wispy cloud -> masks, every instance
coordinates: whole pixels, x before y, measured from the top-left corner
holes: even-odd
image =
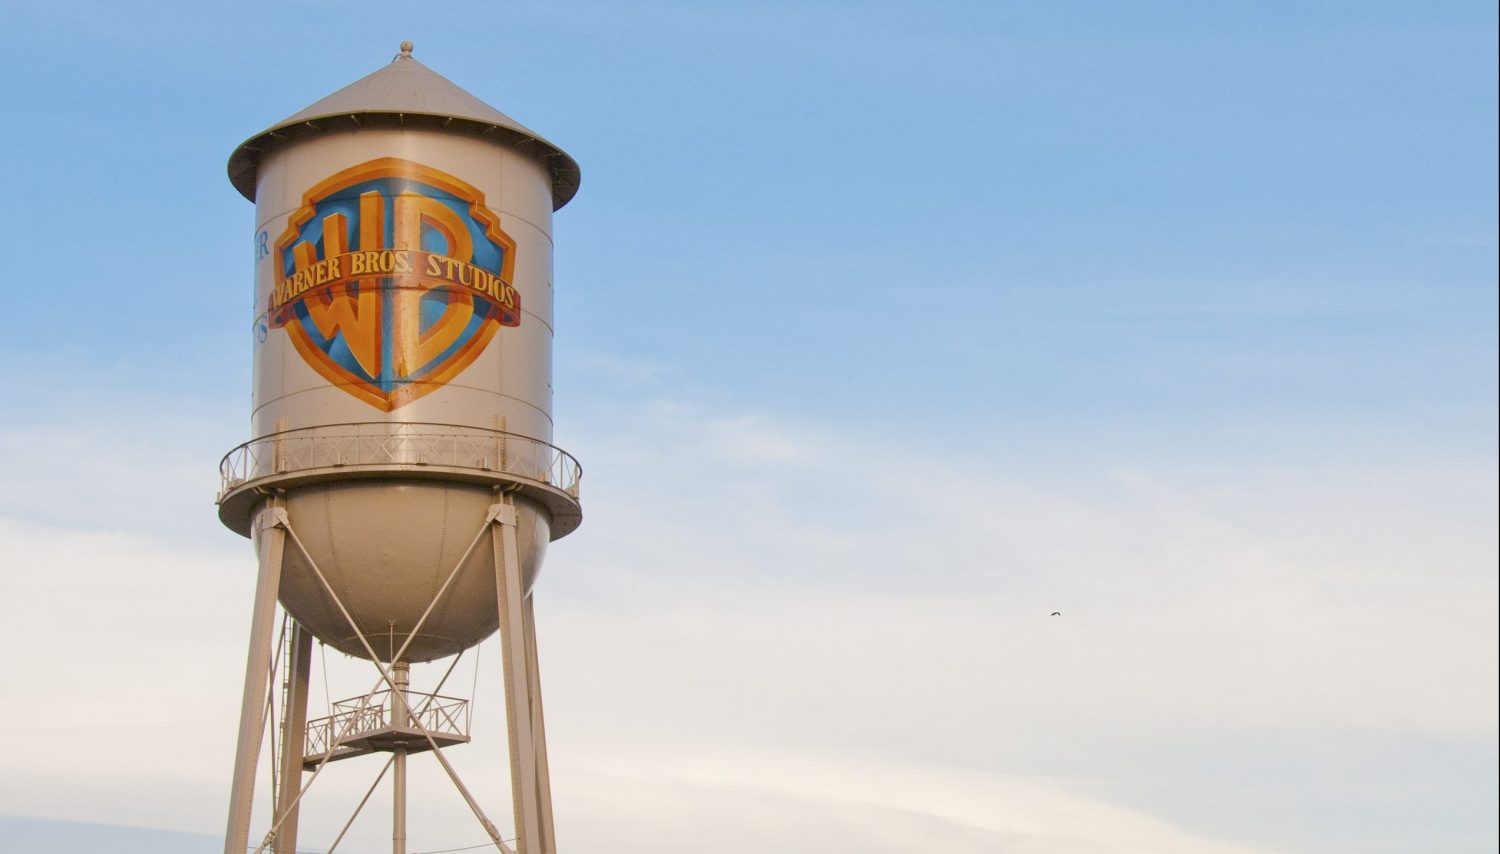
[[[1479,756],[1494,750],[1495,687],[1494,476],[1466,460],[1271,469],[1227,459],[1212,469],[1168,470],[1127,459],[1098,470],[1057,460],[1055,478],[1017,477],[1000,449],[953,449],[844,424],[812,423],[658,396],[625,396],[574,421],[567,444],[587,465],[585,528],[554,546],[537,594],[561,831],[592,848],[623,832],[615,851],[699,851],[716,826],[743,842],[807,838],[807,852],[909,850],[919,838],[944,840],[935,850],[1017,852],[1303,850],[1314,827],[1285,810],[1329,798],[1404,799],[1416,814],[1439,800],[1483,816],[1484,774],[1456,766],[1388,776],[1389,752],[1440,741]],[[248,543],[179,535],[213,521],[167,512],[68,519],[71,491],[42,484],[95,482],[99,494],[124,496],[159,466],[186,473],[217,458],[194,445],[162,446],[150,457],[107,435],[60,430],[27,438],[44,465],[17,465],[11,487],[40,496],[36,505],[11,504],[0,524],[0,619],[46,646],[12,665],[28,705],[6,704],[0,723],[39,734],[7,753],[2,798],[16,812],[214,831],[222,811],[253,572]],[[453,754],[503,813],[492,651],[481,651],[476,743]],[[1215,818],[1247,804],[1247,777],[1271,773],[1288,779],[1261,814]],[[341,769],[320,808],[333,817],[369,782]],[[440,779],[420,802],[457,812],[450,842],[472,841]],[[1420,825],[1385,816],[1370,822],[1370,842]],[[363,665],[333,660],[335,685],[366,682]],[[24,709],[57,709],[39,726]]]
[[[1263,850],[1217,842],[1140,813],[1083,796],[1048,781],[884,762],[834,762],[804,754],[707,751],[688,756],[640,747],[630,752],[601,748],[584,768],[571,769],[568,815],[589,811],[589,820],[573,822],[571,842],[588,851],[606,846],[624,852],[698,852],[709,839],[716,854],[748,854],[774,846],[841,854],[900,854],[912,851],[941,851],[947,854],[1123,854],[1141,851],[1205,854],[1250,854]]]

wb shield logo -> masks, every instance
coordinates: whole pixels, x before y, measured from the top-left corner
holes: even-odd
[[[453,177],[406,160],[384,157],[335,174],[308,191],[271,253],[276,275],[267,311],[273,327],[286,329],[295,348],[312,368],[350,394],[387,412],[441,387],[471,364],[500,327],[520,324],[520,296],[512,285],[516,248],[477,189]]]

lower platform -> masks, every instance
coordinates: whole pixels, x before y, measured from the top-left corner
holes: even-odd
[[[303,761],[304,768],[313,769],[325,760],[334,761],[381,752],[392,752],[402,749],[409,754],[431,751],[434,741],[439,748],[469,742],[469,704],[467,700],[432,694],[407,692],[404,704],[393,703],[391,691],[380,691],[366,697],[348,699],[333,704],[335,714],[308,722]]]

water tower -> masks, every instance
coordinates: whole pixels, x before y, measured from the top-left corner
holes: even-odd
[[[233,186],[256,205],[252,439],[225,456],[218,514],[225,525],[255,542],[259,566],[224,852],[295,851],[301,797],[332,762],[373,755],[391,772],[393,851],[406,851],[406,762],[410,754],[430,753],[451,779],[498,850],[534,854],[555,852],[531,595],[547,545],[580,525],[578,462],[552,444],[552,214],[577,192],[580,169],[561,149],[414,60],[407,42],[391,63],[252,137],[232,152],[227,169]],[[462,653],[498,630],[502,647],[515,839],[505,840],[442,752],[469,739],[467,701],[412,689],[411,666]],[[312,639],[373,663],[375,683],[366,695],[335,703],[328,717],[307,721],[308,677]],[[269,827],[251,837],[252,796],[266,727],[271,728],[273,795]],[[277,601],[287,630],[277,632]]]

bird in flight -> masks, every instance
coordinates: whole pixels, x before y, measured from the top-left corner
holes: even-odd
[[[1053,611],[1052,613],[1051,611],[1051,616],[1060,616],[1060,612],[1058,611]]]

